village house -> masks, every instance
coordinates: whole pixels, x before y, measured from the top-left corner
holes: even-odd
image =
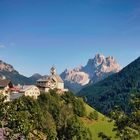
[[[46,76],[36,81],[38,82],[36,83],[37,87],[41,90],[39,91],[47,92],[51,89],[54,90],[52,89],[56,89],[60,92],[63,92],[68,91],[68,90],[64,88],[64,82],[61,78],[56,72],[56,70],[53,66],[50,71],[51,75],[50,76]]]
[[[14,86],[11,81],[2,76],[0,76],[0,94],[4,95],[5,96],[6,96],[5,102],[20,98],[22,96],[29,96],[33,98],[34,99],[38,99],[36,98],[40,95],[40,91],[38,87],[34,85],[26,85],[22,86],[18,85],[19,86]]]
[[[34,85],[26,85],[22,86],[18,86],[14,87],[14,89],[12,93],[11,91],[10,99],[12,100],[20,98],[22,96],[29,96],[33,98],[33,99],[37,99],[40,94],[40,92],[39,88]]]
[[[40,92],[39,88],[34,85],[27,85],[23,86],[20,90],[20,93],[23,93],[25,97],[26,96],[29,96],[33,98],[33,99],[37,99],[40,94]]]
[[[11,81],[7,79],[0,79],[0,94],[4,94],[2,95],[6,96],[5,102],[6,101],[10,101],[10,96],[11,90],[13,87],[13,85]]]

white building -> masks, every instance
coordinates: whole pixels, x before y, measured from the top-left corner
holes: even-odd
[[[38,99],[36,98],[40,95],[40,91],[38,87],[34,85],[17,86],[13,86],[12,82],[9,80],[0,76],[0,94],[5,95],[3,96],[7,96],[6,97],[5,101],[9,101],[20,98],[22,96],[29,96],[35,99]]]
[[[40,92],[39,88],[33,85],[24,85],[26,86],[22,86],[18,88],[20,89],[16,88],[15,89],[12,93],[11,91],[10,100],[12,100],[17,99],[21,97],[22,96],[29,96],[33,98],[33,99],[37,99],[40,94]]]
[[[64,88],[64,82],[58,74],[57,76],[56,70],[53,66],[50,71],[51,73],[51,75],[50,76],[46,76],[38,80],[36,84],[38,88],[39,87],[40,90],[43,91],[47,92],[51,89],[57,89],[59,91],[63,92],[68,91],[68,90]]]
[[[23,86],[20,90],[21,91],[19,92],[24,94],[24,96],[29,96],[35,99],[37,99],[40,94],[40,92],[39,88],[33,85],[25,85],[27,86]]]

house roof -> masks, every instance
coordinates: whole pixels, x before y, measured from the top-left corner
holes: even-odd
[[[11,91],[14,91],[19,92],[20,90],[20,88],[15,86],[15,87],[10,88]]]
[[[19,90],[22,92],[24,92],[28,90],[35,85],[26,85],[24,86]]]
[[[7,79],[2,79],[4,80],[0,80],[0,87],[5,87],[11,83],[11,81]]]
[[[22,92],[24,92],[28,90],[33,87],[36,87],[33,85],[25,85],[19,90]]]

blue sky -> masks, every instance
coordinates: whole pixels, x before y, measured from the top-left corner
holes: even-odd
[[[60,73],[66,68],[72,68],[80,64],[85,65],[89,58],[93,58],[96,53],[100,53],[106,56],[110,55],[115,57],[122,67],[123,67],[135,59],[140,55],[140,0],[0,0],[0,59],[1,59],[11,64],[22,74],[29,76],[37,72],[43,74],[48,74],[50,66],[55,65]]]

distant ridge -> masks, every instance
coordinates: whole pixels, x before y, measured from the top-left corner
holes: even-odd
[[[8,64],[1,60],[0,61],[0,75],[5,77],[10,80],[13,80],[11,81],[15,84],[22,84],[23,85],[28,84],[32,84],[35,82],[33,80],[27,77],[22,75],[17,71],[16,71],[12,65]]]
[[[30,77],[29,77],[32,82],[34,82],[43,77],[41,76],[43,75],[41,75],[37,73],[34,74]]]

